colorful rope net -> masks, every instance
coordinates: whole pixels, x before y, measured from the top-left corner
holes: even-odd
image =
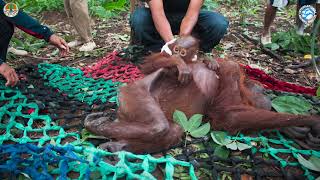
[[[97,149],[92,145],[100,142],[87,141],[83,132],[83,119],[89,113],[94,112],[107,111],[110,118],[115,120],[116,104],[107,102],[111,99],[116,99],[116,91],[120,83],[84,77],[84,73],[78,69],[48,64],[41,64],[36,68],[27,68],[20,71],[28,75],[27,80],[22,81],[19,87],[11,89],[4,86],[4,80],[0,84],[0,145],[0,177],[13,177],[20,173],[36,179],[65,179],[69,178],[86,179],[115,179],[119,178],[136,179],[154,179],[158,177],[156,167],[160,167],[160,177],[164,176],[165,179],[214,179],[231,177],[235,179],[251,178],[258,179],[272,178],[289,179],[294,176],[304,178],[313,179],[320,174],[307,169],[299,164],[296,157],[300,154],[306,157],[313,155],[319,158],[319,151],[303,150],[293,141],[286,138],[279,131],[264,131],[250,136],[242,134],[230,137],[233,140],[249,144],[257,144],[250,149],[243,151],[232,151],[227,159],[213,155],[217,148],[210,137],[188,140],[185,147],[184,143],[160,154],[154,154],[155,156],[164,155],[157,159],[149,155],[135,155],[128,152],[110,153]],[[304,97],[315,106],[319,106],[319,99],[308,96]],[[268,91],[270,97],[285,95],[281,92]],[[122,61],[114,54],[108,63],[112,65],[112,60]],[[124,79],[132,77],[128,76]]]
[[[319,172],[308,169],[299,163],[298,158],[301,155],[307,159],[312,156],[320,158],[320,151],[305,149],[298,145],[295,141],[288,138],[278,130],[265,130],[260,132],[248,135],[242,134],[241,133],[236,136],[228,136],[229,139],[237,143],[243,143],[251,147],[251,148],[244,150],[236,150],[230,151],[227,158],[218,156],[214,154],[222,148],[227,149],[225,146],[221,147],[214,143],[210,136],[200,139],[192,139],[187,141],[186,146],[184,142],[168,151],[171,154],[177,159],[190,162],[195,166],[197,176],[201,179],[220,179],[218,178],[241,179],[308,179],[313,180],[320,176]],[[276,91],[267,90],[266,95],[273,99],[279,96],[297,96],[307,101],[313,105],[313,107],[310,111],[311,114],[319,114],[318,108],[320,107],[320,99],[313,96]],[[179,174],[183,177],[187,175]]]
[[[94,100],[88,100],[87,103],[80,101],[78,88],[83,88],[84,80],[77,81],[79,70],[71,68],[67,68],[57,65],[52,65],[42,64],[35,68],[22,71],[32,74],[24,79],[19,86],[13,89],[4,86],[4,80],[0,80],[0,177],[7,178],[12,178],[21,175],[28,176],[34,179],[53,179],[57,178],[62,179],[72,178],[83,179],[116,179],[120,178],[137,179],[156,179],[152,174],[159,165],[163,166],[165,171],[164,179],[171,179],[177,165],[189,169],[191,178],[196,180],[193,167],[190,163],[186,162],[178,161],[169,156],[158,158],[154,158],[149,155],[135,155],[129,152],[109,153],[95,148],[92,143],[86,141],[82,135],[84,116],[90,112],[109,110],[116,105],[104,106],[105,102],[97,101],[108,97],[112,98],[113,94],[108,94],[110,89],[109,86],[115,87],[112,82],[105,82],[108,86],[103,86],[108,88],[104,95],[101,95],[99,90]],[[90,79],[85,82],[90,82],[94,84],[101,81]],[[56,84],[73,87],[74,89],[57,86]],[[89,106],[87,104],[92,102],[102,103],[100,105],[94,104]],[[75,119],[80,122],[77,124],[70,123]],[[55,82],[54,87],[46,86],[53,84],[51,83]],[[41,76],[50,81],[46,81],[40,78]],[[25,96],[24,93],[29,95],[30,99]],[[72,116],[69,115],[71,110]],[[38,72],[34,71],[38,68]],[[58,92],[56,88],[60,88]],[[93,91],[93,95],[97,91]],[[42,97],[46,97],[43,101]],[[76,109],[78,106],[80,111]]]
[[[56,88],[61,91],[70,96],[74,96],[78,100],[83,101],[89,104],[93,104],[95,101],[99,100],[104,103],[113,96],[117,96],[117,86],[121,84],[117,82],[107,81],[100,79],[95,80],[95,79],[83,77],[84,75],[81,70],[69,67],[64,67],[59,65],[45,64],[39,64],[39,71],[43,78],[49,81],[49,85]]]
[[[124,59],[119,57],[117,52],[114,52],[109,54],[105,57],[101,59],[94,65],[83,68],[82,69],[86,77],[91,77],[95,79],[97,79],[102,78],[107,80],[111,79],[111,80],[125,83],[132,82],[136,80],[141,79],[143,76],[141,72],[138,68],[138,67],[133,64],[129,63]]]
[[[281,91],[306,94],[312,95],[316,95],[316,89],[314,88],[309,87],[305,87],[286,82],[278,80],[268,75],[263,71],[259,69],[252,68],[248,65],[242,65],[242,66],[245,70],[246,73],[251,79],[256,80],[260,82],[264,85],[264,87],[268,89]]]
[[[154,180],[156,179],[152,173],[160,163],[165,166],[165,179],[172,179],[174,172],[174,166],[181,166],[190,167],[190,179],[196,179],[193,168],[190,163],[179,161],[171,157],[155,158],[149,155],[136,155],[129,152],[124,152],[112,153],[100,150],[93,147],[75,146],[68,145],[63,147],[48,145],[43,147],[39,147],[31,144],[19,144],[15,145],[4,145],[0,146],[1,160],[5,160],[6,164],[0,164],[0,172],[11,172],[14,174],[25,173],[33,179],[66,179],[70,178],[85,179],[117,179],[121,178],[132,179],[146,179]],[[6,156],[11,158],[1,159]],[[26,155],[28,158],[22,156]]]

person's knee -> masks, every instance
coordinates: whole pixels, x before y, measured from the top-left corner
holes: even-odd
[[[150,10],[149,10],[146,8],[136,8],[132,14],[131,15],[130,20],[130,24],[131,28],[135,31],[135,33],[143,32],[143,29],[149,25],[150,25],[150,21],[152,21],[151,16]]]
[[[229,25],[229,21],[223,16],[217,13],[211,12],[204,12],[205,16],[204,27],[205,25],[204,29],[205,29],[207,33],[210,33],[210,35],[217,36],[221,37],[222,36],[226,33]]]
[[[211,12],[202,12],[203,14],[202,21],[201,25],[203,29],[202,35],[199,36],[202,37],[202,49],[205,51],[209,51],[216,45],[217,45],[226,33],[228,29],[229,23],[229,21],[223,16],[217,13]]]

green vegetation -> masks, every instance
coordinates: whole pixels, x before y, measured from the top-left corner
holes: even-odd
[[[210,129],[210,125],[208,122],[201,126],[202,122],[203,115],[199,114],[196,114],[194,115],[188,120],[185,114],[182,112],[178,110],[176,110],[173,115],[173,117],[174,121],[180,125],[183,129],[186,134],[186,136],[190,135],[193,137],[197,138],[206,136],[209,133]]]
[[[279,96],[272,101],[272,107],[278,112],[289,113],[298,115],[299,114],[304,114],[304,115],[308,114],[309,110],[311,110],[313,106],[307,101],[304,99],[298,97],[292,96]]]
[[[127,2],[127,0],[113,0],[115,1],[109,0],[89,0],[88,4],[91,15],[101,18],[109,18],[113,16],[118,14],[120,12],[127,10],[129,6]],[[36,14],[40,13],[44,11],[56,11],[54,10],[62,11],[64,7],[63,2],[63,0],[14,0],[13,2],[17,3],[19,7],[23,9],[27,12]]]
[[[297,34],[294,29],[284,32],[277,32],[272,35],[272,41],[274,42],[265,46],[269,48],[272,50],[279,50],[277,49],[284,51],[297,53],[304,54],[310,54],[312,38],[310,35],[304,35],[302,36]],[[315,54],[320,54],[319,48],[316,45],[315,50]]]

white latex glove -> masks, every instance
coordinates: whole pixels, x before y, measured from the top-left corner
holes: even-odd
[[[288,4],[288,0],[274,0],[272,6],[275,7],[279,8],[283,8]]]
[[[171,56],[172,55],[172,51],[170,50],[169,45],[174,43],[176,40],[177,39],[172,39],[172,40],[167,42],[161,49],[161,52],[165,52]]]

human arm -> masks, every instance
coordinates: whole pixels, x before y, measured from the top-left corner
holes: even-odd
[[[61,55],[65,55],[69,52],[69,48],[63,39],[54,34],[50,29],[46,26],[41,25],[39,22],[27,14],[20,10],[19,11],[17,15],[13,17],[9,17],[5,15],[3,11],[0,11],[0,18],[4,18],[4,19],[20,29],[25,32],[37,38],[47,40],[45,41],[49,42],[55,46],[60,49]],[[0,9],[2,10],[4,7],[6,3],[2,0],[0,0]]]
[[[152,16],[152,18],[154,22],[154,24],[162,39],[166,42],[168,42],[174,39],[173,33],[172,32],[171,27],[167,18],[166,17],[163,6],[163,1],[161,0],[152,0],[148,2],[148,3]]]
[[[191,34],[191,33],[194,27],[198,20],[198,15],[199,17],[200,10],[203,4],[203,0],[190,0],[190,3],[187,11],[185,16],[182,21],[180,27],[180,31],[179,35],[182,36],[192,35]]]

